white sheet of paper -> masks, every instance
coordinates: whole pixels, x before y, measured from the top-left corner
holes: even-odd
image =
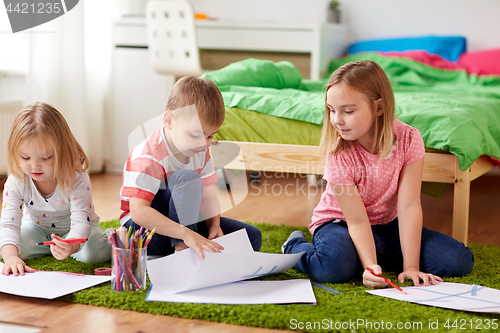
[[[150,280],[155,287],[166,292],[173,293],[199,289],[281,272],[293,267],[302,254],[274,254],[254,252],[252,248],[245,229],[243,229],[216,239],[216,241],[224,247],[223,253],[211,253],[205,252],[205,260],[201,260],[195,250],[189,249],[161,258],[147,261],[147,269]]]
[[[477,285],[473,285],[456,283],[443,282],[435,285],[416,287],[402,287],[408,294],[406,295],[393,288],[389,288],[376,290],[367,290],[368,293],[384,297],[426,305],[457,310],[475,312],[483,312],[500,313],[500,290]]]
[[[12,274],[7,276],[0,275],[0,292],[21,296],[52,299],[91,287],[111,280],[111,276],[78,275],[61,272],[42,272],[38,271],[33,273],[26,273],[22,276],[13,276]],[[4,264],[0,262],[0,271]]]
[[[202,260],[194,250],[189,249],[164,257],[147,261],[147,267],[148,275],[152,284],[158,287],[165,284],[171,290],[180,291],[187,283],[186,279],[190,279],[195,275],[198,269],[202,265]],[[246,230],[241,230],[231,234],[231,239],[225,235],[215,240],[224,247],[224,252],[236,252],[240,249],[245,252],[253,251],[251,244],[246,234]]]
[[[298,279],[294,280],[274,281],[240,281],[222,285],[179,293],[168,293],[152,286],[146,298],[146,301],[179,302],[192,303],[235,304],[280,304],[297,303],[316,304],[316,299],[310,281],[305,279]]]
[[[315,297],[309,280],[303,280],[299,282],[275,281],[245,281],[245,283],[233,283],[239,281],[282,272],[292,267],[298,261],[302,254],[274,254],[254,252],[245,229],[214,239],[225,248],[222,253],[206,253],[203,261],[194,250],[190,249],[165,257],[148,261],[147,265],[148,275],[152,285],[146,300],[152,301],[234,304],[289,303],[315,303]],[[298,287],[296,291],[291,291],[294,287]]]
[[[195,274],[186,286],[180,291],[186,291],[204,288],[253,278],[283,272],[294,266],[302,254],[275,254],[255,252],[248,252],[246,253],[207,253],[205,258]],[[160,286],[160,289],[165,289]]]

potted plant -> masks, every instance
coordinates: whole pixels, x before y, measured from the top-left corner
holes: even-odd
[[[328,5],[327,22],[330,23],[340,23],[340,14],[339,5],[340,5],[339,1],[335,0],[330,0]]]

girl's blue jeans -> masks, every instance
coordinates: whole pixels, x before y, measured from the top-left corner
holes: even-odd
[[[364,269],[361,265],[355,248],[349,234],[347,225],[345,221],[336,222],[332,220],[324,223],[314,231],[312,243],[301,237],[294,238],[288,242],[285,248],[285,253],[294,253],[305,252],[294,267],[320,282],[341,283],[351,280],[356,274]],[[441,277],[462,276],[471,272],[474,264],[474,256],[470,249],[460,242],[446,235],[426,228],[422,228],[420,259],[420,271],[433,274]],[[403,272],[403,259],[399,236],[398,218],[385,225],[375,225],[371,227],[375,241],[378,263],[383,269],[399,272]]]
[[[202,191],[202,184],[201,179],[196,171],[189,169],[182,169],[171,175],[160,188],[151,203],[151,207],[170,219],[178,223],[182,220],[182,225],[196,232],[205,237],[208,237],[208,228],[205,221],[198,222]],[[228,234],[241,229],[246,229],[249,238],[254,251],[259,251],[262,244],[262,236],[260,230],[256,227],[230,218],[220,217],[220,227],[224,234]],[[174,245],[182,240],[155,233],[148,245],[147,253],[154,256],[158,255],[163,256],[175,253]],[[130,218],[124,225],[127,228],[131,226],[135,229],[141,228]]]

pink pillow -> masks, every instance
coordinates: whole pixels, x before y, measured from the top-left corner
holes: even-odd
[[[415,61],[426,64],[430,66],[444,69],[455,70],[463,69],[460,65],[455,62],[447,60],[438,54],[431,54],[424,50],[409,50],[411,51],[394,52],[396,51],[387,52],[382,54],[389,56],[401,57],[415,60]]]
[[[474,73],[480,75],[496,75],[500,76],[500,49],[494,49],[490,50],[486,50],[471,52],[465,52],[461,54],[457,63],[462,67],[466,69],[469,74]]]

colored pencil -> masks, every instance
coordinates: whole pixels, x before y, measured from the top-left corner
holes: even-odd
[[[374,275],[380,277],[382,277],[387,283],[401,292],[405,294],[407,294],[403,289],[396,285],[388,279],[382,276],[383,275],[375,274],[375,273],[370,267],[366,267],[366,271],[367,270]]]
[[[148,236],[146,240],[145,246],[149,245],[148,244],[151,240],[151,239],[155,232],[155,227]]]
[[[143,278],[141,271],[143,269],[141,260],[145,254],[141,251],[146,247],[146,240],[154,233],[142,227],[135,231],[133,227],[126,228],[121,225],[119,228],[110,230],[108,234],[109,239],[113,247],[113,257],[114,261],[113,268],[114,280],[112,280],[112,285],[113,289],[120,291],[137,290],[142,288]],[[124,250],[130,252],[123,252]]]
[[[84,243],[89,239],[85,238],[77,238],[73,239],[60,239],[62,242],[70,244],[79,244]],[[49,245],[53,245],[55,244],[54,241],[47,241],[45,242],[38,243],[35,245],[40,245],[44,246]]]

